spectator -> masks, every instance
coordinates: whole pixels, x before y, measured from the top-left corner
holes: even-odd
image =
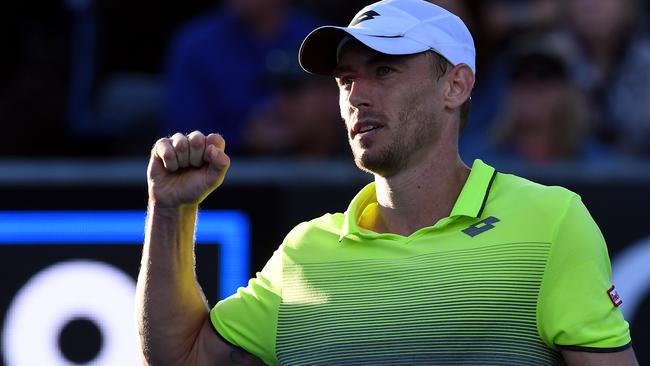
[[[650,40],[635,31],[635,17],[639,4],[634,0],[569,0],[570,28],[581,50],[581,57],[573,73],[581,87],[589,94],[591,117],[594,121],[600,139],[624,152],[631,154],[650,156],[650,146],[647,142],[650,137],[650,74],[646,71],[650,63]]]
[[[299,67],[296,60],[283,69],[272,72],[265,81],[274,89],[274,96],[268,104],[253,112],[253,117],[246,130],[244,139],[246,151],[256,154],[294,155],[305,158],[326,158],[349,151],[345,136],[340,133],[344,126],[340,118],[338,106],[338,89],[331,78],[305,74]]]
[[[512,65],[509,84],[506,90],[506,104],[504,110],[504,115],[495,127],[495,145],[497,157],[535,163],[546,163],[573,160],[603,159],[606,155],[604,151],[590,136],[585,98],[569,76],[569,63],[572,57],[572,45],[569,40],[558,34],[526,36],[515,44],[512,56]]]
[[[472,110],[467,128],[461,137],[460,146],[461,155],[465,160],[470,161],[483,155],[490,150],[489,142],[486,138],[505,101],[505,91],[509,82],[510,65],[505,53],[510,46],[511,40],[514,36],[522,34],[549,30],[562,24],[562,3],[558,0],[486,0],[482,1],[468,1],[466,7],[469,13],[473,15],[474,20],[470,22],[474,28],[473,32],[478,35],[476,39],[477,57],[477,79],[472,98]]]
[[[206,131],[216,131],[224,135],[229,144],[230,152],[242,151],[242,135],[246,122],[250,117],[250,111],[270,98],[270,90],[259,82],[267,71],[282,66],[294,58],[301,40],[315,25],[316,21],[305,14],[290,7],[289,0],[227,0],[223,7],[192,21],[177,34],[170,48],[167,73],[168,85],[167,125],[164,132],[201,130]],[[292,50],[288,55],[284,50]]]

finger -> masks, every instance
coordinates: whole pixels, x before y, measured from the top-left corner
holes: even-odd
[[[189,144],[187,136],[181,133],[177,133],[172,136],[171,141],[177,157],[179,168],[185,168],[189,167]]]
[[[223,150],[219,149],[214,145],[209,145],[206,149],[206,155],[209,166],[207,171],[208,175],[209,185],[214,186],[219,186],[223,180],[227,170],[228,170],[230,163],[230,159]]]
[[[169,138],[162,138],[157,141],[154,147],[154,156],[162,161],[163,165],[167,171],[172,172],[176,171],[179,167],[177,157],[171,142]]]
[[[217,149],[221,151],[225,151],[225,141],[221,135],[213,133],[210,133],[206,138],[206,145],[204,157],[204,161],[209,162],[211,162],[210,155],[208,154],[208,150],[210,146],[214,146]]]
[[[201,167],[204,163],[203,157],[205,152],[206,141],[206,137],[199,131],[194,131],[188,135],[189,149],[189,162],[192,167]]]

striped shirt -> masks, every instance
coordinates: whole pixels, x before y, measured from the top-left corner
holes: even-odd
[[[560,348],[605,352],[623,349],[631,344],[628,325],[608,291],[612,288],[610,265],[603,237],[578,195],[563,188],[543,186],[512,175],[499,173],[478,159],[449,216],[408,236],[370,231],[366,222],[379,214],[374,184],[370,184],[357,194],[345,213],[329,214],[299,225],[291,231],[262,271],[234,295],[218,303],[211,311],[211,320],[218,333],[229,342],[259,357],[268,364],[299,365],[563,365]]]

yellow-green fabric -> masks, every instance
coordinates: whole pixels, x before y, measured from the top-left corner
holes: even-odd
[[[560,221],[556,228],[555,240],[540,293],[538,312],[540,334],[547,343],[562,346],[577,346],[585,348],[615,348],[628,344],[630,340],[627,323],[623,320],[621,312],[614,306],[607,293],[611,285],[611,268],[607,251],[603,237],[587,210],[578,197],[574,195],[569,197]]]
[[[607,294],[611,280],[609,260],[602,235],[577,195],[561,187],[546,187],[509,174],[496,173],[493,168],[477,160],[449,216],[408,236],[373,232],[360,226],[359,221],[376,207],[375,185],[371,183],[360,191],[344,213],[328,214],[295,227],[260,273],[234,295],[218,303],[210,313],[215,330],[228,341],[256,355],[268,364],[297,365],[395,365],[441,364],[448,365],[563,365],[558,346],[568,346],[586,350],[609,351],[618,350],[630,343],[628,325]]]

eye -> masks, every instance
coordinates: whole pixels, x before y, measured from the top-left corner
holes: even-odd
[[[353,82],[353,78],[348,76],[343,76],[338,78],[338,83],[341,88],[349,88],[352,84]]]
[[[386,66],[381,66],[377,68],[377,75],[381,77],[386,76],[392,73],[394,70],[393,68]]]

